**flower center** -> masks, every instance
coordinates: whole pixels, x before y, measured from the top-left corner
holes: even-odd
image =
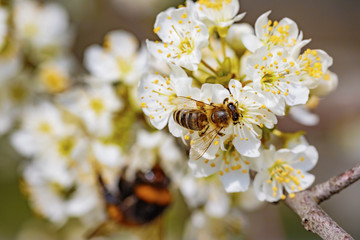
[[[69,187],[65,187],[60,184],[56,182],[51,182],[50,185],[51,189],[62,198],[66,200],[70,199],[73,194],[76,190],[76,186],[74,185],[73,185]]]
[[[278,22],[277,21],[271,22],[273,21],[269,20],[268,23],[263,26],[264,29],[266,29],[266,33],[263,35],[268,38],[265,43],[270,43],[274,45],[278,45],[290,47],[296,44],[296,39],[292,39],[292,43],[288,41],[290,26],[288,25],[276,27],[278,26]]]
[[[54,68],[46,68],[41,71],[40,76],[41,81],[44,85],[47,91],[51,92],[52,93],[60,92],[66,89],[68,85],[69,81],[67,77],[62,74],[61,72]]]
[[[49,123],[45,122],[41,122],[38,127],[38,130],[43,133],[47,133],[46,134],[50,133],[52,129]]]
[[[25,25],[24,30],[26,36],[30,37],[30,38],[35,36],[38,32],[38,30],[39,30],[37,25],[33,23],[29,23]]]
[[[268,170],[270,174],[270,178],[267,183],[271,183],[272,181],[276,181],[281,184],[287,184],[291,185],[291,190],[295,190],[296,189],[301,190],[300,182],[299,177],[295,175],[297,174],[301,174],[300,170],[295,171],[294,169],[281,159],[278,159]],[[277,187],[273,187],[273,196],[275,197],[277,194]]]
[[[127,75],[132,69],[130,62],[131,63],[130,61],[120,57],[118,57],[116,58],[117,64],[122,74]]]
[[[300,55],[299,58],[301,60],[302,64],[302,70],[306,72],[309,76],[316,78],[322,78],[324,74],[322,70],[322,65],[320,56],[319,58],[316,50],[312,50],[308,49],[303,53],[305,54]]]
[[[61,155],[67,157],[70,155],[75,145],[75,140],[73,138],[69,137],[63,139],[58,142],[58,149]]]
[[[105,107],[103,103],[102,99],[96,98],[94,99],[92,99],[90,103],[90,107],[94,110],[97,115],[98,115],[103,111]]]
[[[190,54],[193,50],[194,49],[193,42],[191,42],[187,37],[183,39],[180,43],[179,48],[182,54]]]

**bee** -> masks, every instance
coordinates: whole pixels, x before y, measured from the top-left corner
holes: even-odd
[[[161,168],[159,164],[156,164],[151,170],[145,173],[139,171],[136,174],[135,180],[130,182],[121,177],[118,182],[117,190],[116,194],[110,191],[104,182],[102,176],[98,173],[98,180],[105,202],[105,206],[108,218],[113,223],[124,226],[141,226],[152,222],[160,216],[168,208],[172,201],[172,196],[169,190],[170,180]],[[107,221],[99,226],[96,230],[89,234],[87,238],[90,239],[106,232],[106,227],[110,226]]]
[[[228,98],[224,99],[223,104],[208,104],[204,102],[185,97],[177,97],[176,102],[181,108],[173,112],[173,118],[176,123],[189,130],[198,132],[198,137],[193,138],[191,142],[190,158],[196,160],[202,157],[217,136],[223,136],[222,129],[226,129],[231,123],[238,124],[243,115],[238,109],[237,103],[229,102]]]

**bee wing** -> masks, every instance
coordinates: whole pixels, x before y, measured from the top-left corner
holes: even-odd
[[[191,98],[187,97],[177,96],[173,101],[178,107],[178,109],[200,109],[207,110],[215,108],[211,105],[204,102],[195,100]]]
[[[222,129],[222,127],[213,127],[215,128],[210,128],[207,133],[200,137],[191,140],[190,159],[197,160],[202,157],[209,148],[218,134]]]

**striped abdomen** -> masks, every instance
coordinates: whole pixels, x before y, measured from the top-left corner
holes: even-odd
[[[200,131],[205,128],[208,124],[209,123],[206,115],[203,111],[191,109],[185,109],[181,110],[177,110],[173,113],[173,117],[176,123],[185,128],[196,131]]]

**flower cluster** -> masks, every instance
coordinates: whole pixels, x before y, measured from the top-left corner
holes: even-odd
[[[75,33],[66,11],[61,5],[53,3],[41,4],[32,0],[19,0],[0,9],[0,135],[8,135],[12,145],[25,160],[21,166],[22,180],[21,188],[28,198],[34,212],[60,227],[66,226],[69,219],[77,218],[87,232],[111,217],[105,206],[108,200],[106,194],[100,191],[100,175],[107,188],[116,194],[122,194],[118,188],[119,181],[137,182],[141,174],[147,177],[151,176],[153,167],[159,166],[171,182],[169,188],[180,191],[190,210],[198,210],[206,206],[202,213],[208,216],[220,218],[228,214],[231,208],[230,198],[216,179],[206,181],[194,178],[186,164],[184,151],[171,135],[164,131],[155,133],[144,117],[141,108],[143,101],[139,101],[137,89],[144,72],[160,72],[165,74],[171,72],[171,76],[182,80],[175,83],[168,78],[159,80],[165,82],[164,91],[172,91],[179,90],[178,95],[182,95],[191,90],[190,81],[183,69],[154,58],[149,53],[132,34],[121,30],[114,30],[105,35],[102,45],[90,45],[84,52],[85,73],[70,50]],[[199,21],[203,32],[194,27],[199,36],[207,35],[200,45],[208,46],[208,28]],[[223,199],[221,209],[218,209],[219,199]],[[183,48],[179,53],[187,47],[187,43],[183,42]],[[163,127],[168,123],[164,116]],[[170,110],[161,108],[166,113]]]
[[[314,176],[307,172],[317,164],[318,154],[314,146],[310,146],[301,132],[285,133],[277,129],[278,117],[288,115],[304,125],[315,125],[320,119],[309,111],[318,105],[319,100],[337,87],[337,75],[329,71],[333,59],[323,50],[313,49],[301,50],[310,41],[304,39],[295,22],[287,18],[277,21],[268,20],[270,11],[258,17],[254,28],[247,24],[239,22],[246,13],[239,13],[240,3],[235,0],[209,0],[187,1],[185,6],[172,7],[158,14],[153,30],[160,40],[140,43],[132,34],[122,30],[113,30],[105,35],[102,45],[94,44],[85,49],[83,68],[71,51],[75,30],[65,9],[60,4],[27,0],[17,0],[0,7],[0,135],[9,137],[11,144],[24,159],[20,168],[23,180],[21,186],[35,212],[59,226],[63,226],[72,218],[78,218],[87,231],[110,219],[120,224],[139,225],[151,222],[155,217],[141,218],[143,213],[135,216],[141,207],[160,205],[162,212],[172,201],[183,199],[191,214],[186,229],[185,239],[196,239],[205,236],[222,238],[204,228],[213,225],[222,237],[230,225],[237,231],[243,227],[230,224],[242,216],[240,208],[254,209],[263,201],[276,202],[308,187],[314,182]]]
[[[186,5],[178,8],[170,8],[158,14],[153,31],[160,37],[159,41],[147,41],[148,51],[157,59],[167,62],[171,70],[167,76],[158,73],[145,75],[139,85],[139,99],[144,112],[154,127],[162,130],[167,124],[171,134],[182,139],[190,148],[189,165],[195,177],[206,177],[217,172],[227,192],[247,191],[252,181],[258,199],[274,202],[285,198],[287,193],[292,198],[296,192],[311,186],[315,177],[308,173],[316,164],[318,157],[316,149],[303,141],[290,148],[289,141],[300,138],[299,134],[283,133],[276,129],[277,117],[289,114],[298,121],[306,125],[317,124],[317,117],[308,111],[315,107],[318,99],[332,91],[337,85],[337,76],[328,70],[332,63],[332,59],[324,50],[314,49],[300,50],[311,40],[304,40],[303,35],[293,20],[286,18],[279,21],[268,20],[270,11],[260,16],[256,22],[254,29],[246,24],[237,23],[245,14],[238,14],[239,6],[238,1],[227,0],[222,1],[200,0],[195,3],[188,1]]]

